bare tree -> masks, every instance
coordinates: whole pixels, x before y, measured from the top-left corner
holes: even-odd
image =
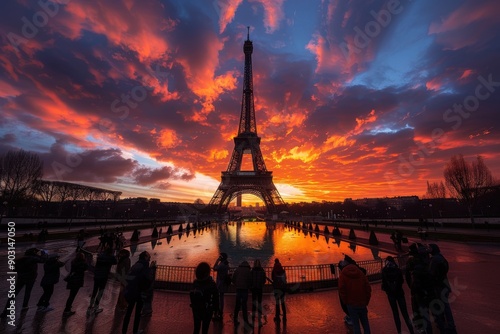
[[[467,207],[472,224],[474,224],[473,209],[477,202],[489,189],[493,184],[493,178],[491,172],[485,164],[483,159],[480,155],[471,163],[466,162],[462,155],[455,155],[450,160],[446,166],[444,172],[444,176],[447,188],[451,194],[462,202]]]
[[[4,156],[0,157],[0,191],[3,198],[9,202],[13,203],[21,201],[30,197],[33,195],[36,188],[36,185],[42,176],[43,172],[43,163],[36,153],[29,152],[22,150],[17,151],[8,151]]]
[[[435,199],[446,198],[446,189],[444,184],[442,181],[438,183],[439,182],[434,182],[430,183],[427,180],[427,192],[425,196],[427,198],[431,199]]]
[[[57,184],[49,181],[39,180],[40,181],[36,182],[35,189],[36,194],[41,200],[42,201],[47,202],[51,202],[55,197],[57,193],[58,189],[58,188]]]

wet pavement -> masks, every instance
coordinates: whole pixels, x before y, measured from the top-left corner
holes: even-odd
[[[500,245],[475,243],[437,242],[450,263],[449,279],[452,285],[451,305],[457,327],[458,333],[498,333],[500,328],[500,319],[497,306],[500,299],[500,285],[497,280],[500,275]],[[8,325],[7,319],[0,322],[0,333],[69,333],[73,334],[86,333],[120,333],[124,312],[114,309],[119,289],[118,284],[110,279],[101,303],[105,311],[95,316],[87,317],[85,313],[89,302],[93,282],[91,273],[86,274],[85,285],[80,291],[74,303],[76,314],[68,318],[61,316],[69,292],[62,281],[56,285],[56,290],[51,300],[51,305],[55,308],[52,312],[36,313],[36,303],[42,292],[39,284],[44,270],[40,267],[38,277],[30,299],[30,309],[21,313],[20,309],[16,313],[15,326]],[[262,327],[251,328],[235,327],[231,315],[234,304],[234,295],[227,295],[223,322],[212,323],[209,333],[352,333],[351,329],[344,322],[337,289],[287,295],[288,321],[277,326],[272,319],[274,315],[274,298],[270,295],[264,295],[264,313],[267,319]],[[154,295],[152,316],[142,318],[140,327],[146,333],[192,333],[193,329],[188,293],[171,292],[156,290]],[[368,308],[370,325],[373,333],[396,333],[391,311],[384,292],[380,289],[380,283],[372,283],[373,294]],[[47,244],[45,248],[59,253],[62,260],[72,259],[75,241],[59,240]],[[0,307],[6,300],[6,260],[0,263]],[[376,234],[384,247],[390,242],[388,234]],[[2,247],[0,253],[2,259],[6,259],[6,248]],[[24,291],[16,298],[19,306]],[[409,307],[409,293],[405,285],[407,303]],[[356,232],[360,239],[365,237],[362,231]],[[88,241],[90,246],[95,245],[96,239]]]

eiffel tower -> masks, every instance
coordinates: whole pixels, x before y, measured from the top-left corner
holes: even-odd
[[[249,26],[248,28],[247,39],[244,43],[243,49],[245,56],[244,82],[240,121],[239,124],[238,134],[234,139],[235,147],[228,167],[226,171],[222,173],[222,180],[218,188],[212,198],[209,204],[216,208],[216,212],[225,212],[230,202],[237,197],[243,194],[252,194],[258,197],[264,202],[269,213],[276,213],[285,206],[284,202],[274,184],[272,180],[272,172],[267,170],[264,161],[260,147],[261,138],[257,134],[253,93],[252,64],[252,59],[253,45],[249,38]],[[244,154],[252,154],[253,171],[241,171],[242,159]]]

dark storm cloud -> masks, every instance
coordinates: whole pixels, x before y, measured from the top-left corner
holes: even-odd
[[[193,179],[195,175],[185,172],[181,172],[174,168],[167,166],[164,167],[153,169],[145,167],[136,168],[132,175],[136,183],[140,185],[150,185],[168,179],[179,179],[188,181]]]
[[[87,150],[76,153],[71,152],[66,149],[64,143],[59,142],[52,145],[49,153],[42,154],[41,157],[44,162],[44,177],[50,179],[61,181],[98,182],[107,183],[112,183],[118,181],[120,177],[128,175],[137,166],[137,162],[130,159],[122,158],[120,149],[103,149]]]

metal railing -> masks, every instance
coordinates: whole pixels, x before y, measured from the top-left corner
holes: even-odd
[[[297,292],[301,290],[304,291],[310,291],[318,289],[325,289],[337,287],[340,272],[337,264],[323,264],[321,265],[310,265],[284,266],[287,277],[287,283],[289,290]],[[195,267],[189,267],[158,265],[157,267],[155,281],[155,288],[162,289],[182,291],[189,291],[195,278]],[[366,275],[370,281],[375,281],[381,279],[381,272],[384,264],[381,258],[376,260],[360,261],[356,263],[366,270]],[[396,258],[401,268],[405,268],[406,260],[405,256]],[[265,267],[266,277],[271,278],[272,267]],[[270,283],[266,282],[264,289],[265,292],[269,292],[273,289]],[[233,284],[229,288],[229,292],[235,292]],[[212,271],[211,275],[215,278],[216,273]],[[237,268],[231,268],[229,272],[233,272]]]

